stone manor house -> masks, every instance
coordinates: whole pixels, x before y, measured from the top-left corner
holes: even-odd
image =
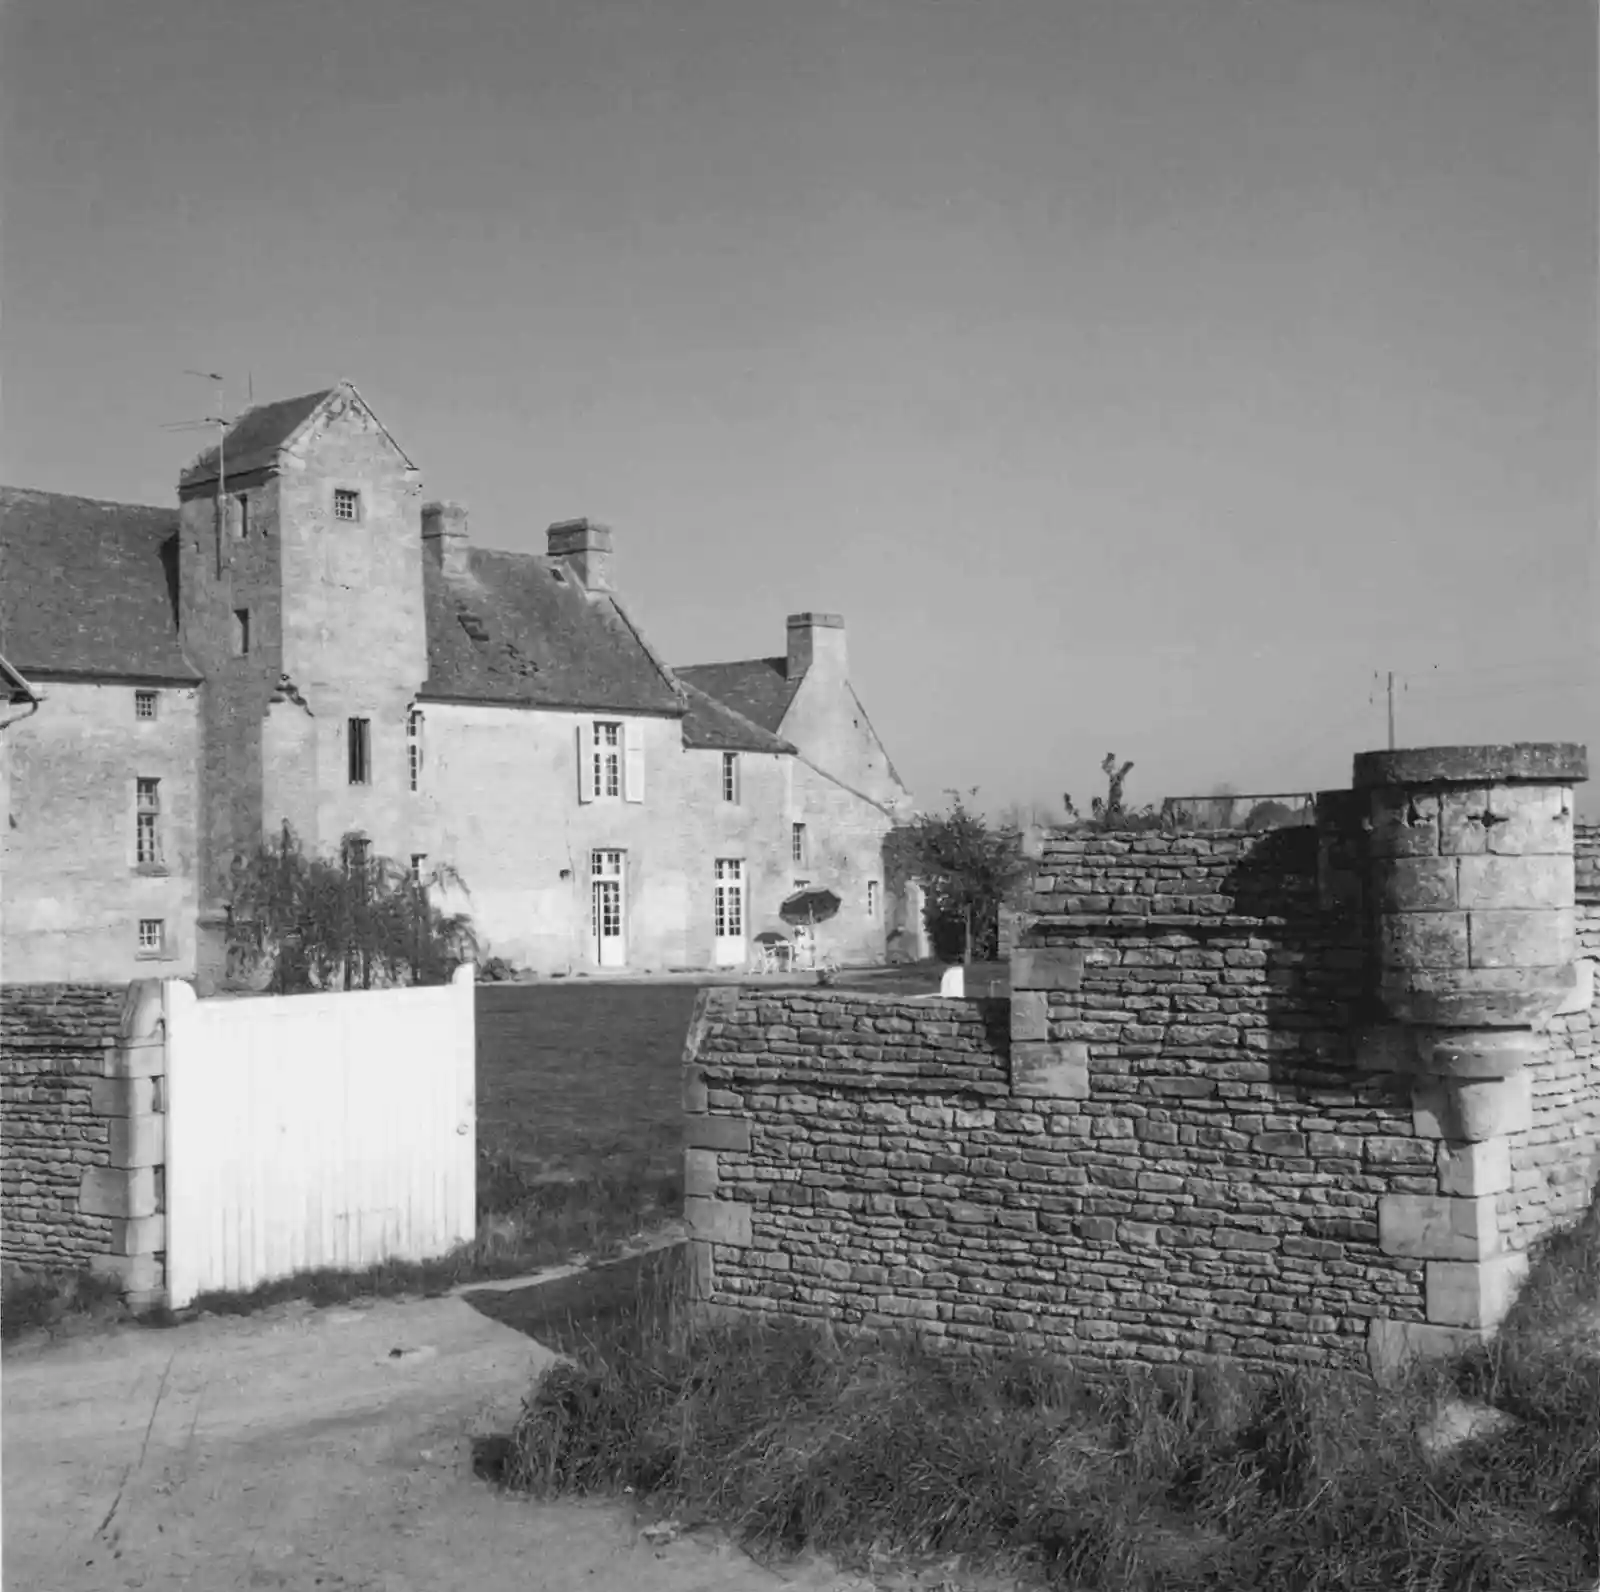
[[[485,952],[544,974],[604,968],[663,969],[745,964],[753,935],[780,928],[779,903],[803,883],[833,889],[843,907],[818,933],[820,946],[847,963],[921,949],[918,903],[887,886],[882,843],[911,801],[849,682],[843,622],[833,614],[793,614],[781,657],[669,668],[633,623],[613,586],[611,532],[584,518],[551,525],[544,556],[473,547],[462,507],[424,502],[419,471],[349,382],[327,390],[254,408],[180,476],[175,511],[0,487],[0,685],[10,698],[0,735],[4,976],[9,983],[195,975],[203,992],[222,978],[228,882],[233,863],[288,820],[309,850],[332,855],[347,833],[423,872],[442,862],[460,872]]]

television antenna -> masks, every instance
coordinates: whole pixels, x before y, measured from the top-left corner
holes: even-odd
[[[161,429],[174,432],[204,430],[210,427],[216,427],[218,459],[215,538],[216,574],[219,579],[222,573],[225,488],[225,436],[230,423],[226,415],[225,382],[223,374],[185,368],[184,375],[214,383],[213,412],[199,419],[165,424]]]

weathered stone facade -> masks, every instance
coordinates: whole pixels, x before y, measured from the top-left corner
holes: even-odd
[[[7,793],[5,959],[10,979],[134,978],[154,959],[210,991],[223,982],[230,871],[287,821],[309,851],[330,856],[347,833],[402,864],[451,866],[466,882],[484,953],[542,973],[745,964],[754,934],[782,926],[777,909],[799,879],[837,891],[844,905],[818,939],[836,959],[880,962],[905,902],[889,902],[882,841],[908,800],[849,683],[838,616],[794,615],[782,692],[804,734],[800,746],[711,695],[690,691],[650,649],[615,595],[610,530],[583,519],[552,524],[544,555],[472,547],[460,505],[423,502],[419,472],[354,388],[347,385],[252,410],[181,476],[177,513],[0,488],[0,552],[26,576],[1,586],[0,639],[47,689],[40,710],[0,737],[0,789]],[[630,774],[619,791],[585,792],[590,753],[576,738],[600,722],[619,731]],[[138,779],[159,778],[166,852],[160,866],[133,865]],[[623,881],[623,929],[601,948],[591,875],[602,859]],[[714,935],[718,865],[739,891],[733,934]],[[740,762],[740,799],[721,800],[725,754]],[[161,695],[159,717],[134,720],[135,691]],[[27,598],[30,584],[70,610],[46,614]],[[139,923],[165,925],[158,948],[141,947]],[[809,839],[803,863],[793,855],[797,824]]]
[[[894,1001],[828,993],[706,992],[686,1054],[687,1210],[701,1296],[713,1307],[827,1317],[867,1327],[909,1322],[948,1342],[1029,1342],[1072,1354],[1169,1362],[1213,1355],[1387,1369],[1409,1352],[1437,1350],[1492,1329],[1507,1305],[1528,1243],[1582,1208],[1600,1171],[1600,1097],[1591,977],[1546,960],[1528,978],[1503,977],[1504,916],[1488,918],[1489,979],[1440,952],[1409,962],[1393,956],[1394,834],[1371,810],[1391,805],[1385,785],[1326,795],[1315,828],[1199,835],[1054,835],[1046,838],[1008,1002]],[[1562,803],[1548,794],[1583,773],[1572,758],[1540,779],[1514,765],[1476,771],[1503,846],[1537,839],[1553,849],[1460,854],[1560,856]],[[1515,870],[1467,869],[1514,882],[1475,911],[1567,913],[1585,951],[1597,946],[1593,900],[1514,907]],[[1421,1038],[1389,1008],[1420,988],[1433,1000]],[[1498,1025],[1489,993],[1518,992],[1523,1026]],[[1443,1068],[1515,1057],[1496,1077],[1453,1077]],[[1554,827],[1521,826],[1513,813],[1546,809]],[[1586,880],[1593,833],[1578,837]],[[1560,990],[1556,1001],[1528,995],[1539,984]]]
[[[40,683],[41,709],[0,734],[0,762],[7,764],[8,806],[0,824],[0,865],[4,896],[3,974],[7,982],[24,983],[60,978],[68,971],[110,982],[148,975],[192,976],[195,966],[196,877],[200,693],[197,687],[59,679]],[[138,846],[139,780],[156,780],[154,830],[160,852],[156,860],[141,863]],[[140,947],[140,921],[161,924],[159,944]],[[140,695],[149,699],[151,718],[139,717]]]

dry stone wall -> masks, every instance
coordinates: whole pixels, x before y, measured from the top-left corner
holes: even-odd
[[[1050,836],[1043,842],[1022,946],[1012,956],[1010,1001],[872,998],[844,991],[703,991],[686,1052],[686,1208],[698,1292],[711,1310],[816,1317],[867,1328],[908,1325],[949,1345],[1029,1344],[1084,1358],[1190,1362],[1211,1357],[1380,1369],[1402,1352],[1443,1347],[1491,1326],[1496,1291],[1530,1241],[1584,1205],[1595,1180],[1600,1114],[1592,983],[1548,1022],[1520,1080],[1441,1081],[1374,995],[1383,954],[1370,863],[1371,810],[1362,792],[1320,797],[1315,828],[1196,835]],[[1600,834],[1575,835],[1579,952],[1600,952]],[[1500,1224],[1455,1231],[1458,1217]]]
[[[109,1119],[96,1108],[103,1102],[106,1054],[116,1045],[125,985],[38,985],[6,987],[0,1002],[0,1252],[6,1264],[33,1271],[75,1270],[110,1252],[112,1218],[82,1210],[78,1199],[85,1171],[110,1164]]]
[[[129,985],[11,985],[0,991],[0,1228],[5,1266],[32,1273],[74,1272],[85,1268],[118,1278],[130,1303],[143,1306],[159,1299],[164,1278],[165,1053],[160,980],[139,980]]]

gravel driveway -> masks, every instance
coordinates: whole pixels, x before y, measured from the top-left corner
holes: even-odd
[[[470,1438],[506,1428],[549,1350],[453,1297],[324,1310],[288,1305],[248,1318],[211,1318],[166,1330],[130,1328],[7,1354],[0,1372],[5,1587],[78,1592],[115,1588],[304,1589],[308,1592],[623,1591],[646,1586],[668,1592],[762,1592],[781,1586],[842,1589],[866,1584],[818,1564],[765,1571],[736,1549],[696,1536],[654,1546],[627,1511],[613,1504],[542,1504],[500,1495],[470,1472]]]

